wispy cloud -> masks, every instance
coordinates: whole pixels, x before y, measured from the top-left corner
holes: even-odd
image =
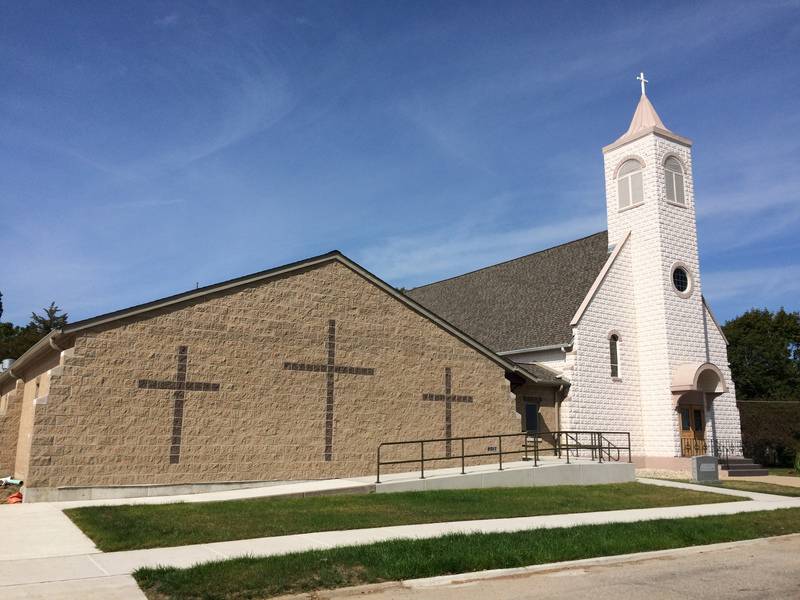
[[[356,253],[358,259],[375,272],[397,285],[413,286],[472,270],[540,250],[603,230],[606,221],[601,214],[592,216],[580,217],[565,221],[553,220],[552,224],[504,230],[475,218],[468,218],[419,234],[390,237],[384,241],[364,248]]]
[[[725,301],[738,300],[744,303],[757,302],[764,305],[784,302],[800,294],[800,265],[789,265],[787,266],[758,268],[737,270],[721,270],[706,272],[703,276],[703,287],[705,292],[713,300]]]
[[[114,209],[115,210],[122,209],[155,208],[183,204],[187,201],[182,198],[169,198],[163,199],[151,198],[149,199],[135,200],[131,201],[115,202],[104,205],[102,208]]]
[[[158,27],[165,28],[175,26],[179,21],[179,15],[176,13],[172,13],[156,18],[153,23]]]

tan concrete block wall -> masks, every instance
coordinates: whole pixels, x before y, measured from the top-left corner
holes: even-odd
[[[190,303],[178,308],[80,335],[60,372],[53,375],[47,405],[37,407],[28,486],[35,487],[320,478],[373,473],[376,447],[381,441],[444,436],[444,402],[423,401],[422,393],[444,393],[444,367],[452,369],[452,393],[473,396],[473,403],[453,403],[453,435],[518,431],[519,420],[503,369],[338,262],[333,262],[295,274]],[[175,378],[178,346],[188,346],[187,380],[219,384],[219,391],[187,391],[179,464],[169,464],[172,428],[172,391],[136,387],[139,379],[167,380]],[[333,461],[324,461],[326,374],[284,370],[284,362],[325,364],[328,319],[336,319],[336,364],[374,369],[374,376],[338,373],[335,378]]]
[[[34,426],[37,411],[40,407],[36,402],[48,398],[50,383],[50,370],[59,364],[59,355],[55,353],[20,374],[24,383],[21,393],[21,405],[17,437],[14,471],[15,477],[24,480],[27,484],[30,471]]]
[[[22,405],[23,381],[17,380],[16,385],[0,396],[0,472],[1,476],[14,475],[15,462],[21,409]]]

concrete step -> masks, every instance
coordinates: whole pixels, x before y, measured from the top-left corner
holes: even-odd
[[[727,459],[723,458],[720,458],[720,462],[725,462],[726,459],[729,464],[754,464],[752,460],[747,458],[741,457],[728,457]]]
[[[761,465],[758,465],[752,462],[746,463],[741,463],[725,465],[723,463],[722,468],[724,470],[735,471],[744,470],[748,470],[756,468],[762,468]]]
[[[768,476],[770,472],[766,469],[760,468],[756,468],[752,469],[730,470],[728,472],[728,477],[745,477],[764,476]]]

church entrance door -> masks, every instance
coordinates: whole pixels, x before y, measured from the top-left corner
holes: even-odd
[[[702,455],[706,454],[705,431],[705,411],[703,405],[683,405],[678,408],[679,412],[681,433],[681,456],[688,457]]]

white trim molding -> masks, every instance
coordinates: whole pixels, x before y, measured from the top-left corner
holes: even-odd
[[[623,238],[622,242],[617,245],[609,257],[577,311],[570,324],[573,328],[578,325],[582,317],[606,276],[608,272],[623,248],[626,244],[632,232],[628,231]]]

